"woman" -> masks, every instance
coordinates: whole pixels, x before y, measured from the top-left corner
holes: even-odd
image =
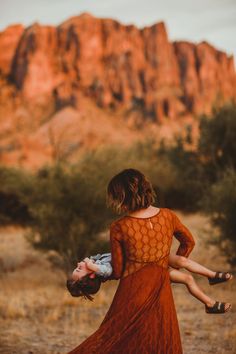
[[[115,209],[119,213],[124,211],[128,214],[113,222],[110,227],[110,236],[112,259],[113,279],[121,279],[109,310],[106,315],[98,330],[70,353],[71,354],[150,354],[182,354],[182,349],[178,323],[170,283],[168,268],[168,261],[173,235],[179,240],[180,244],[177,254],[187,257],[194,246],[194,241],[192,235],[171,210],[157,208],[151,205],[155,199],[155,193],[151,184],[140,171],[133,169],[126,169],[112,178],[108,185],[107,194],[108,205]]]

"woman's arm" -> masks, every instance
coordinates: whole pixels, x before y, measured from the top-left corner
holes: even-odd
[[[180,243],[180,245],[176,253],[176,254],[181,256],[188,257],[194,247],[195,243],[193,236],[187,228],[187,227],[182,224],[177,216],[172,212],[173,218],[174,227],[174,231],[173,233],[176,238]]]
[[[114,279],[119,279],[121,276],[123,272],[124,268],[124,259],[122,243],[122,233],[120,225],[116,222],[113,222],[110,227],[110,234],[111,254],[111,262],[113,270],[111,277]]]

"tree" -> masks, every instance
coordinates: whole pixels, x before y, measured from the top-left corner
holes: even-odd
[[[104,212],[104,200],[94,193],[95,186],[91,186],[87,179],[81,172],[71,171],[66,171],[58,165],[56,167],[42,170],[38,174],[35,178],[35,183],[30,194],[26,198],[30,213],[33,220],[31,224],[31,231],[28,235],[28,238],[36,248],[56,251],[62,256],[66,269],[72,263],[98,250],[102,251],[105,246],[103,241],[98,238],[98,234],[107,226],[107,216]]]
[[[226,251],[230,261],[233,263],[236,263],[236,217],[235,219],[236,211],[236,170],[230,168],[225,171],[220,179],[216,183],[212,185],[208,194],[204,197],[203,204],[205,209],[211,216],[214,224],[218,226],[221,232],[221,243]]]
[[[219,175],[224,170],[228,167],[236,168],[236,106],[231,104],[223,107],[213,112],[212,117],[202,117],[200,124],[200,136],[198,149],[203,163],[204,163],[208,176],[211,181],[216,181]]]

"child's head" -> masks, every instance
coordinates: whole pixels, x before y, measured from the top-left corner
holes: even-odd
[[[79,281],[80,280],[87,275],[94,273],[87,267],[87,264],[83,261],[81,261],[77,263],[77,267],[73,270],[72,274],[71,279],[75,281]]]
[[[96,293],[99,291],[101,284],[101,279],[97,276],[96,275],[93,279],[88,275],[86,275],[79,280],[68,279],[67,282],[67,288],[71,295],[75,297],[82,297],[82,296],[86,299],[93,300],[93,298],[91,295]]]
[[[73,270],[71,277],[67,281],[67,288],[72,296],[76,297],[80,297],[82,296],[87,299],[92,300],[93,298],[89,295],[94,294],[99,290],[101,283],[101,282],[100,278],[96,276],[94,272],[89,269],[85,261],[81,261],[77,263],[77,267]]]
[[[121,172],[113,177],[109,183],[107,189],[107,205],[112,207],[115,211],[119,213],[129,211],[133,211],[149,207],[155,200],[156,195],[151,184],[143,174],[139,171],[135,169],[126,169]]]

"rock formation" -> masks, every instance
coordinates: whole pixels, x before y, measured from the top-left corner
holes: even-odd
[[[57,27],[36,24],[24,29],[21,25],[11,26],[0,34],[0,73],[1,89],[0,96],[1,112],[0,123],[4,127],[8,118],[11,123],[7,123],[8,129],[13,129],[16,121],[27,121],[28,129],[22,128],[26,137],[31,128],[34,133],[43,124],[49,121],[55,113],[69,106],[79,113],[85,106],[83,101],[91,100],[91,107],[95,105],[105,112],[119,113],[128,121],[149,122],[161,125],[186,119],[202,113],[210,113],[213,105],[225,103],[236,98],[236,76],[232,57],[216,49],[206,42],[195,44],[183,41],[170,42],[163,22],[141,29],[131,25],[126,26],[110,19],[99,19],[85,13],[79,16],[71,18]]]

